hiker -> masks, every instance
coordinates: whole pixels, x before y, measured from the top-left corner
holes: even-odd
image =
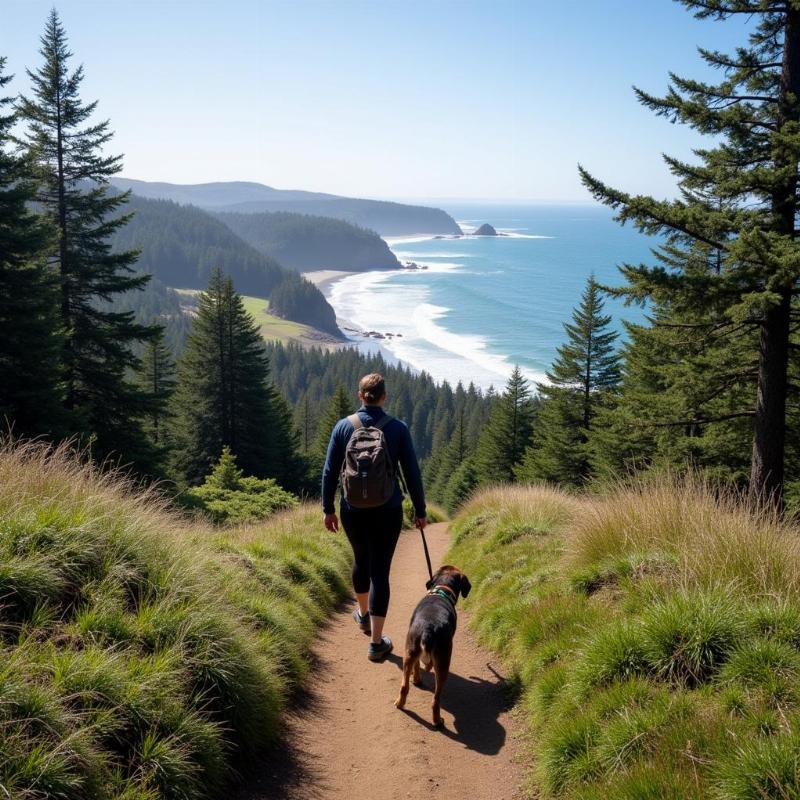
[[[400,484],[400,467],[414,506],[416,527],[423,531],[427,523],[424,493],[420,471],[409,430],[405,423],[386,414],[382,408],[386,399],[385,381],[381,375],[373,372],[360,380],[358,396],[362,404],[356,413],[337,422],[332,431],[322,476],[322,497],[325,527],[332,532],[339,531],[339,521],[335,512],[334,497],[341,477],[341,521],[353,551],[352,581],[358,604],[353,616],[360,629],[371,636],[367,658],[379,662],[392,651],[392,641],[382,634],[390,597],[389,575],[391,563],[403,522],[403,494]]]

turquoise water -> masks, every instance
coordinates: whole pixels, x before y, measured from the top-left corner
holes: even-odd
[[[616,285],[620,282],[617,264],[652,260],[650,249],[654,241],[615,223],[606,209],[592,206],[471,206],[445,206],[467,233],[486,221],[507,236],[442,239],[421,236],[387,240],[399,259],[427,266],[425,270],[363,273],[346,277],[330,286],[329,297],[342,323],[356,329],[394,335],[380,341],[352,335],[365,350],[379,347],[390,357],[432,374],[435,379],[500,387],[517,363],[533,381],[542,379],[564,337],[563,322],[569,319],[591,272],[602,283]],[[641,320],[643,311],[609,298],[605,309],[614,315],[614,326],[622,330],[622,319]]]

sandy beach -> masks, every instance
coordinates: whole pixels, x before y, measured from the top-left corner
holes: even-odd
[[[303,273],[302,277],[308,280],[320,289],[325,296],[329,297],[329,289],[332,284],[341,279],[350,275],[357,274],[354,272],[339,270],[317,270]]]

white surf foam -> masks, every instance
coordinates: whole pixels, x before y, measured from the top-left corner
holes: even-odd
[[[481,335],[471,334],[457,334],[447,329],[441,322],[445,319],[450,309],[428,303],[422,303],[415,309],[414,316],[415,327],[420,337],[426,341],[461,358],[469,363],[477,365],[487,373],[497,376],[504,382],[510,374],[514,366],[507,357],[490,351],[487,339]],[[523,370],[527,377],[534,381],[544,380],[544,374]]]
[[[373,351],[378,347],[392,359],[396,359],[418,370],[429,372],[437,381],[446,380],[454,385],[460,381],[465,384],[472,382],[485,390],[492,386],[501,389],[514,367],[509,358],[491,351],[491,343],[483,336],[475,334],[459,334],[447,329],[446,322],[450,309],[430,303],[430,293],[428,287],[402,280],[407,276],[419,275],[416,270],[356,274],[348,276],[332,285],[329,298],[349,336],[366,349]],[[434,272],[458,271],[459,264],[436,264]],[[358,335],[353,328],[360,332],[378,332],[387,338],[380,339]],[[543,380],[545,376],[530,370],[525,373],[532,380]]]
[[[470,259],[475,257],[474,254],[451,252],[438,252],[432,253],[409,251],[405,250],[393,249],[394,254],[400,259],[434,259],[447,258]]]
[[[505,238],[526,239],[536,240],[541,239],[555,239],[556,237],[548,235],[524,234],[511,231],[506,231],[499,229]]]
[[[391,247],[400,244],[423,242],[432,240],[436,237],[431,234],[415,234],[417,235],[395,236],[383,236],[384,241]]]

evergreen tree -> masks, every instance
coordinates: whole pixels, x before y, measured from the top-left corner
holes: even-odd
[[[242,482],[244,475],[243,471],[236,466],[236,458],[232,453],[229,447],[225,445],[219,460],[206,479],[206,484],[210,485],[216,488],[227,490],[235,490],[241,488]]]
[[[448,484],[454,474],[472,451],[475,443],[469,441],[468,436],[465,403],[460,403],[455,413],[455,424],[449,442],[442,444],[435,450],[430,465],[426,465],[427,492],[433,500],[444,503]]]
[[[16,115],[5,112],[12,98],[0,96],[0,425],[9,424],[17,435],[61,434],[63,425],[60,356],[62,344],[57,309],[57,286],[46,264],[46,254],[52,242],[52,231],[43,219],[27,210],[35,195],[35,186],[31,178],[30,163],[10,150],[10,136]],[[5,58],[0,57],[0,93],[12,77],[4,74]]]
[[[528,449],[517,474],[519,480],[544,480],[578,486],[590,476],[587,443],[597,409],[617,386],[620,379],[620,359],[613,346],[618,334],[608,330],[612,317],[603,314],[603,302],[599,285],[590,276],[580,304],[573,312],[573,322],[563,324],[568,341],[557,349],[557,357],[547,375],[549,384],[537,384],[541,402],[533,442]]]
[[[452,514],[468,499],[479,483],[478,473],[473,459],[467,458],[449,478],[445,487],[442,499],[448,511]]]
[[[150,397],[150,409],[145,421],[145,430],[155,444],[163,448],[166,443],[170,418],[170,401],[175,389],[175,365],[169,352],[164,343],[163,329],[158,329],[156,335],[146,344],[139,374],[139,385]]]
[[[300,433],[294,425],[291,406],[282,394],[270,383],[269,387],[271,415],[270,428],[272,436],[271,450],[277,461],[272,477],[284,488],[294,493],[305,494],[314,493],[319,490],[319,476],[309,476],[309,459],[303,455]]]
[[[475,469],[480,484],[515,481],[515,467],[521,462],[532,435],[534,411],[528,382],[516,365],[508,381],[504,394],[494,403],[487,422],[478,441],[475,457]]]
[[[126,216],[114,216],[126,202],[127,195],[108,194],[108,178],[120,170],[121,157],[101,153],[112,137],[108,121],[91,122],[97,103],[82,104],[79,91],[84,76],[82,66],[69,73],[70,50],[56,10],[51,11],[39,49],[44,62],[37,71],[27,71],[32,84],[32,97],[21,97],[18,110],[27,127],[25,142],[36,165],[38,181],[37,204],[56,229],[58,240],[50,261],[59,274],[61,324],[65,334],[62,359],[66,409],[70,412],[75,431],[92,436],[94,455],[101,457],[118,452],[144,469],[152,458],[140,421],[148,409],[148,398],[128,377],[139,366],[130,345],[147,340],[155,331],[135,323],[131,312],[116,312],[102,306],[118,294],[144,285],[149,276],[133,274],[134,251],[112,253],[108,238],[128,221]]]
[[[355,412],[356,408],[356,402],[348,393],[343,384],[339,383],[320,420],[314,445],[311,463],[312,475],[319,481],[325,460],[332,429],[339,420]]]
[[[311,400],[308,391],[303,391],[299,401],[295,407],[295,426],[298,432],[301,450],[304,455],[309,456],[313,442],[314,422],[312,416],[312,411]]]
[[[627,296],[638,299],[669,297],[678,312],[711,312],[697,327],[716,339],[733,340],[753,329],[759,339],[753,405],[722,414],[718,421],[751,416],[754,424],[749,488],[753,496],[781,502],[784,483],[790,341],[800,274],[800,245],[797,236],[800,143],[800,8],[796,3],[776,3],[757,0],[681,0],[697,17],[723,20],[743,14],[756,21],[748,43],[729,55],[701,49],[702,58],[725,76],[715,84],[674,76],[665,97],[656,97],[637,89],[638,99],[654,112],[713,137],[712,147],[696,151],[696,164],[667,157],[666,162],[678,180],[682,194],[676,201],[659,201],[651,197],[630,195],[606,186],[582,169],[583,180],[596,198],[616,209],[618,221],[631,221],[644,232],[663,236],[658,266],[624,266]],[[743,364],[738,376],[749,374],[749,364]],[[691,420],[664,420],[683,426]]]
[[[755,388],[751,376],[755,374],[758,342],[752,332],[733,339],[709,337],[694,325],[708,320],[708,314],[679,316],[665,304],[654,308],[651,325],[627,324],[628,340],[624,347],[624,373],[620,389],[611,403],[601,407],[589,439],[588,449],[593,472],[598,475],[610,476],[652,466],[668,467],[673,472],[692,465],[725,480],[746,484],[749,471],[752,428],[750,418],[738,415],[738,410],[753,404]]]
[[[228,446],[245,474],[258,477],[273,477],[284,484],[296,479],[298,468],[289,410],[269,381],[269,363],[257,323],[245,310],[241,298],[234,290],[232,281],[217,270],[212,275],[208,289],[199,295],[197,311],[185,352],[178,366],[178,382],[173,401],[176,437],[175,466],[180,476],[189,484],[199,483]]]

